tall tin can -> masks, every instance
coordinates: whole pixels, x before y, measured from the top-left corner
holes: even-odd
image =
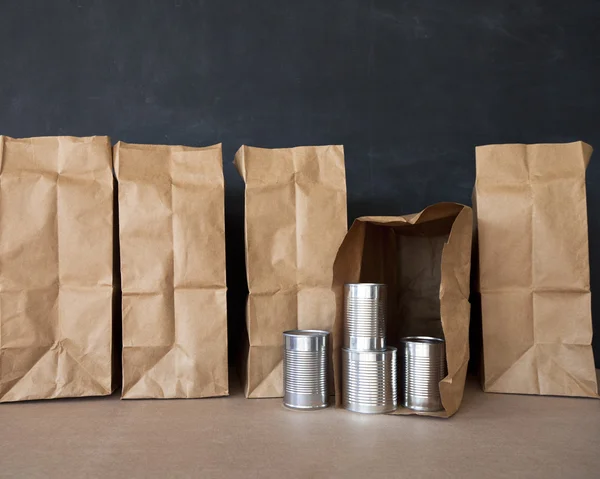
[[[293,330],[284,332],[284,365],[283,369],[284,383],[284,397],[283,402],[286,407],[297,409],[318,409],[327,407],[329,399],[328,382],[329,332],[317,330]]]
[[[345,285],[344,295],[344,347],[353,350],[383,350],[386,346],[385,334],[386,330],[387,286],[383,284],[369,283],[353,283]]]

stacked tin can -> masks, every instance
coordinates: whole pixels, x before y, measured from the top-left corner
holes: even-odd
[[[385,413],[394,411],[397,407],[397,352],[396,348],[386,346],[385,331],[385,320],[387,305],[387,287],[383,284],[363,283],[345,284],[344,335],[344,346],[342,350],[342,385],[343,407],[354,412],[369,413]]]

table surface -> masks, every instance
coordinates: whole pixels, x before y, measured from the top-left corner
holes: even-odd
[[[307,413],[284,409],[279,399],[246,400],[238,387],[231,397],[194,400],[120,400],[118,396],[5,404],[0,405],[0,477],[96,477],[173,478],[178,477],[311,478],[352,477],[371,478],[409,477],[512,478],[600,478],[600,400],[587,399],[485,394],[472,379],[467,386],[462,407],[452,419],[355,414],[332,408]]]

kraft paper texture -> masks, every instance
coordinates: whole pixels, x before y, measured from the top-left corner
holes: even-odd
[[[479,258],[479,288],[481,293],[483,341],[483,387],[488,392],[597,397],[597,383],[591,342],[592,338],[585,173],[592,151],[590,145],[580,142],[565,144],[522,145],[518,144],[480,146],[476,150],[477,179],[474,197],[477,210]]]
[[[199,148],[178,146],[136,145],[119,142],[115,147],[115,167],[118,183],[119,227],[121,262],[123,333],[123,398],[194,398],[228,395],[228,387],[224,207],[224,186],[221,145]]]
[[[323,146],[280,149],[267,149],[244,146],[236,154],[235,163],[246,184],[245,202],[246,263],[249,292],[247,311],[248,348],[244,375],[246,396],[254,398],[283,396],[283,332],[292,329],[318,329],[331,331],[335,314],[335,298],[332,288],[332,268],[336,253],[347,229],[346,194],[343,146]]]
[[[425,335],[445,338],[448,375],[440,383],[440,392],[444,410],[437,412],[419,412],[399,407],[393,414],[413,414],[442,417],[451,417],[458,409],[462,400],[469,358],[470,288],[470,276],[473,216],[471,208],[455,203],[440,203],[430,206],[416,214],[393,217],[361,217],[354,222],[339,249],[334,266],[334,288],[337,300],[337,309],[333,331],[333,356],[336,402],[338,408],[341,403],[341,349],[343,342],[344,306],[344,284],[364,282],[388,284],[388,304],[386,324],[387,345],[399,347],[399,340],[404,336]]]
[[[49,137],[18,139],[0,136],[0,402],[71,397],[107,395],[113,391],[111,373],[112,363],[113,251],[113,182],[111,145],[108,137]]]

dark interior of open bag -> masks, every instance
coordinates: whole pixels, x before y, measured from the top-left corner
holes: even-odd
[[[414,224],[397,222],[388,224],[367,223],[366,228],[360,278],[360,282],[385,283],[388,287],[387,324],[387,345],[398,347],[400,339],[407,336],[429,336],[444,338],[440,314],[440,291],[442,254],[456,216],[452,216]]]

